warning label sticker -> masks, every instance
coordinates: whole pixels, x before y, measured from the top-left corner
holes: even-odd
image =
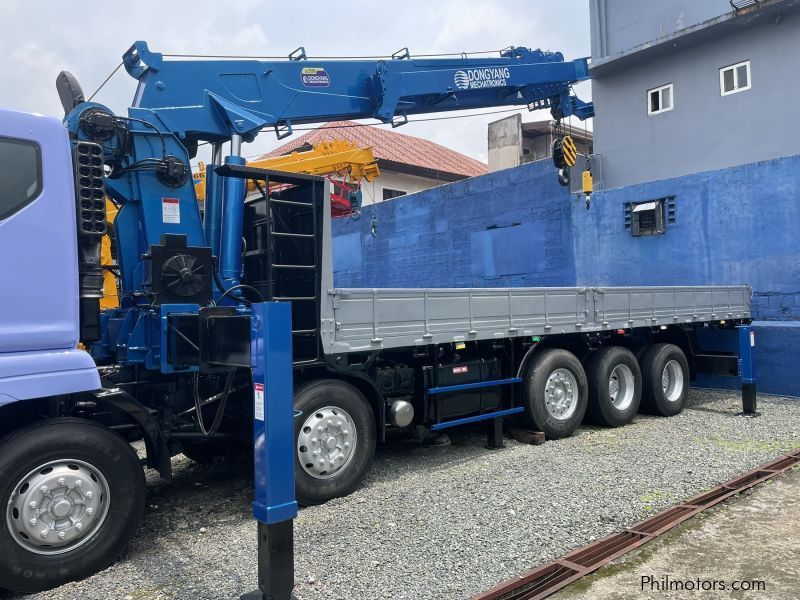
[[[459,374],[468,373],[468,367],[466,366],[459,366],[457,367],[453,367],[452,369],[452,373],[455,374]]]
[[[174,198],[162,197],[162,222],[172,224],[180,224],[180,204],[178,198]]]
[[[264,384],[258,383],[254,383],[254,410],[255,420],[264,421],[264,412],[265,408],[264,399]]]

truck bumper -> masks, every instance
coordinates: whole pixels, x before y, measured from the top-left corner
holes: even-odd
[[[100,380],[96,365],[90,355],[81,349],[67,349],[11,353],[0,353],[0,406],[17,401],[77,392],[95,390],[101,387]]]

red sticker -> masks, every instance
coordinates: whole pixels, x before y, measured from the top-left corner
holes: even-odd
[[[457,367],[452,367],[454,368],[452,370],[453,374],[460,374],[467,373],[468,371],[468,367],[466,366],[461,366]]]

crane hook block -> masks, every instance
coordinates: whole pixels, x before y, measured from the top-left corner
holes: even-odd
[[[593,177],[591,171],[587,169],[583,171],[582,176],[582,190],[584,194],[589,194],[593,193]]]

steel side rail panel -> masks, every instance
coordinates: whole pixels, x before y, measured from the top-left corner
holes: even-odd
[[[322,312],[332,316],[330,328],[323,332],[323,346],[328,354],[453,342],[593,331],[690,323],[697,323],[750,318],[750,288],[746,286],[666,286],[668,287],[574,288],[461,288],[331,289],[327,295],[328,308]]]
[[[261,522],[270,525],[293,518],[298,514],[294,490],[294,431],[292,349],[291,338],[291,307],[289,303],[268,302],[253,304],[251,322],[251,358],[254,395],[254,490],[253,515]]]

